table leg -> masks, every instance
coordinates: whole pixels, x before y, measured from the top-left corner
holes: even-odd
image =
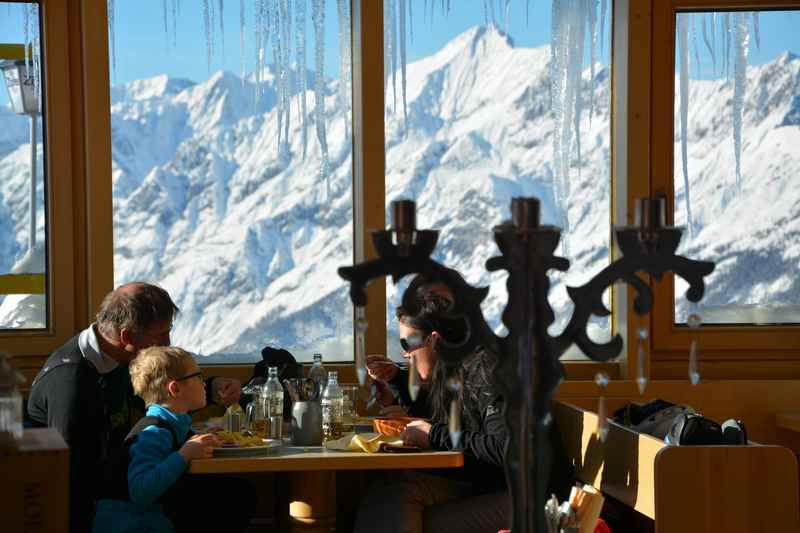
[[[301,472],[292,472],[289,477],[289,515],[290,529],[292,533],[327,533],[335,531],[336,523],[336,471],[303,471]]]

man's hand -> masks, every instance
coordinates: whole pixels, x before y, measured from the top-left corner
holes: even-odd
[[[221,405],[226,406],[238,401],[241,395],[241,384],[238,380],[231,378],[217,377],[213,379],[211,387],[212,389],[212,396],[214,403]]]
[[[429,422],[422,420],[414,420],[407,425],[405,430],[400,435],[404,444],[418,446],[422,448],[429,448],[430,446],[429,436],[431,425]]]
[[[366,366],[368,374],[373,380],[382,381],[391,381],[398,374],[398,365],[383,355],[366,355]]]
[[[192,459],[210,458],[213,454],[213,448],[219,446],[219,442],[216,436],[210,433],[205,434],[195,435],[185,442],[179,451],[180,454],[188,464]]]

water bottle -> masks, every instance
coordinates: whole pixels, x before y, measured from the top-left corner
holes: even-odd
[[[344,400],[342,391],[337,382],[337,372],[333,371],[328,373],[328,381],[326,386],[322,395],[322,435],[323,443],[331,440],[335,440],[341,438],[343,433],[343,416]]]
[[[0,449],[11,449],[16,448],[16,441],[21,440],[23,434],[22,413],[22,398],[18,386],[23,377],[11,367],[8,354],[0,353]]]
[[[265,409],[268,422],[268,431],[267,438],[274,439],[282,439],[283,410],[283,402],[284,394],[283,387],[279,380],[277,367],[269,367],[269,378],[265,386]]]
[[[313,363],[310,369],[308,377],[314,381],[315,385],[315,391],[314,396],[308,399],[319,401],[324,387],[327,381],[327,374],[322,364],[322,355],[316,352],[313,356]]]

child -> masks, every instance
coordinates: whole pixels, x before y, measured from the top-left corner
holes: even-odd
[[[168,493],[182,477],[192,459],[211,457],[214,446],[219,444],[213,434],[194,435],[190,430],[191,416],[187,413],[203,408],[206,404],[206,393],[202,373],[194,359],[188,352],[176,347],[151,347],[141,351],[130,365],[130,375],[134,390],[148,405],[146,416],[131,430],[117,459],[112,459],[107,477],[109,482],[104,499],[98,502],[94,528],[94,533],[139,531],[172,532],[176,529],[165,513],[164,504],[169,498]]]

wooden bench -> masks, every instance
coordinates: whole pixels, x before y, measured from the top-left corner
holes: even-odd
[[[797,461],[793,451],[781,446],[752,444],[748,446],[666,446],[662,440],[639,433],[610,421],[607,441],[602,443],[595,434],[598,421],[597,414],[566,403],[556,402],[554,412],[567,454],[573,464],[577,478],[655,521],[656,533],[711,532],[739,533],[800,531]]]

